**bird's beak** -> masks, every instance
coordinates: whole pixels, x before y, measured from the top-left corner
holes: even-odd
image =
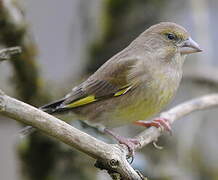
[[[198,44],[197,44],[190,36],[187,40],[183,41],[181,45],[180,46],[180,53],[183,54],[189,54],[198,52],[202,52],[202,50]]]

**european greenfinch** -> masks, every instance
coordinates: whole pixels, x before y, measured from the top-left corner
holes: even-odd
[[[101,124],[108,128],[116,127],[132,123],[149,126],[149,123],[143,123],[138,120],[146,120],[158,113],[169,103],[175,94],[179,86],[182,76],[182,68],[186,55],[202,51],[197,43],[193,41],[189,34],[184,28],[177,24],[169,22],[163,22],[152,26],[143,32],[123,50],[111,58],[105,63],[93,74],[84,82],[73,88],[71,92],[61,99],[41,107],[42,110],[51,114],[59,114],[69,112],[73,113],[81,120],[85,120],[92,124],[96,125]],[[169,129],[167,121],[159,119],[150,123],[150,125],[159,125]],[[126,144],[130,147],[130,142],[124,140],[107,129],[105,131],[114,136],[122,143]]]

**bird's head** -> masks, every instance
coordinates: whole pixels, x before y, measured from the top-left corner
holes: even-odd
[[[161,49],[166,51],[167,52],[176,53],[180,53],[181,55],[185,55],[198,52],[201,52],[202,50],[196,42],[194,41],[186,30],[186,29],[179,25],[174,23],[168,22],[163,22],[152,26],[143,33],[142,32],[141,36],[149,37],[148,44],[146,44],[155,50]]]

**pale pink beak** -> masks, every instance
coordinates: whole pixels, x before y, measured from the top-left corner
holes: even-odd
[[[198,44],[190,37],[182,43],[180,47],[180,53],[183,54],[189,54],[198,52],[202,52],[202,50]]]

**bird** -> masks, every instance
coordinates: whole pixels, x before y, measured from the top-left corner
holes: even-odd
[[[143,32],[124,49],[112,57],[107,61],[95,72],[83,82],[72,89],[70,93],[58,100],[43,106],[40,109],[50,114],[58,114],[73,113],[78,119],[83,120],[94,126],[102,125],[105,127],[104,131],[111,135],[121,143],[126,145],[130,150],[134,150],[134,145],[138,143],[133,139],[129,138],[125,138],[114,133],[111,129],[117,127],[133,123],[147,127],[153,126],[158,127],[163,127],[170,132],[170,126],[167,119],[155,119],[150,121],[149,119],[160,112],[174,97],[179,86],[182,76],[182,68],[187,55],[194,53],[201,52],[202,50],[197,43],[193,40],[188,32],[184,27],[172,22],[162,22],[157,24],[153,25]]]

